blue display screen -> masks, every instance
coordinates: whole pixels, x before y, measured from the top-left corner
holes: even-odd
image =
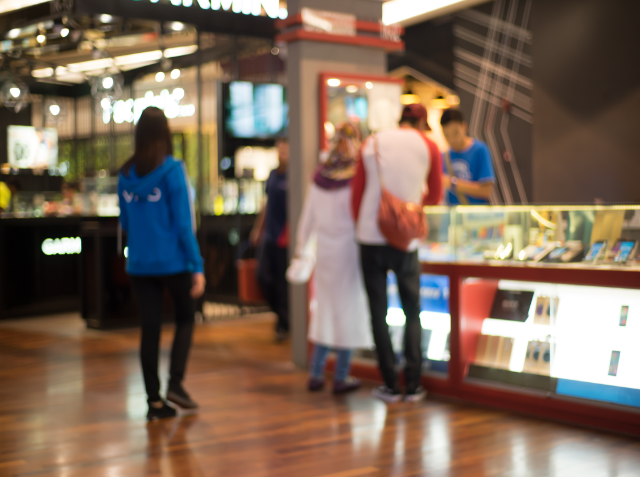
[[[614,260],[617,262],[626,262],[628,259],[633,249],[635,242],[631,241],[623,241],[620,245],[618,252]]]
[[[258,84],[238,81],[229,84],[229,96],[225,106],[226,111],[225,126],[227,133],[234,137],[243,138],[271,138],[276,136],[287,127],[288,106],[285,100],[285,88],[279,84]]]

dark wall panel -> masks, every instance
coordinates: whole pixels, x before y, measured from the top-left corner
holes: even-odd
[[[492,203],[527,203],[532,201],[533,194],[531,141],[533,120],[532,81],[533,58],[531,49],[536,37],[530,30],[530,23],[533,0],[497,0],[471,9],[463,10],[455,15],[453,29],[454,45],[453,49],[454,57],[453,70],[455,88],[460,97],[460,108],[469,122],[470,135],[487,143],[491,152],[496,174],[496,192]]]
[[[640,119],[640,29],[637,22],[640,17],[640,2],[618,2],[606,0],[535,0],[532,18],[534,39],[533,54],[535,60],[534,81],[534,103],[536,117],[533,138],[534,167],[533,171],[534,199],[540,202],[593,202],[596,198],[609,202],[640,202],[640,190],[637,179],[640,175]]]

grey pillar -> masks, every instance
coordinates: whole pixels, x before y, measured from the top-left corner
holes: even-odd
[[[323,72],[371,74],[376,75],[386,74],[386,53],[379,49],[347,45],[306,41],[299,41],[288,44],[287,77],[290,108],[290,126],[289,135],[291,155],[289,174],[288,213],[291,230],[290,256],[293,254],[297,226],[303,203],[312,174],[317,165],[319,148],[319,75]],[[300,367],[307,367],[307,343],[308,297],[306,286],[290,286],[290,310],[292,353],[293,362]],[[382,17],[382,3],[373,0],[289,0],[289,15],[294,15],[304,7],[354,14],[361,20],[376,21]]]

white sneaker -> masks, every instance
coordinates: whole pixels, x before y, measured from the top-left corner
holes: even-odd
[[[399,392],[389,389],[387,386],[383,385],[373,389],[372,394],[375,397],[385,402],[390,403],[396,403],[402,401],[402,396]]]
[[[406,394],[405,399],[406,402],[418,402],[423,400],[426,399],[427,393],[426,389],[422,386],[420,386],[414,391],[416,392]]]

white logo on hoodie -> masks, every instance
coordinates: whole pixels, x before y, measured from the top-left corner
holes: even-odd
[[[131,203],[134,197],[134,195],[133,193],[129,194],[126,190],[123,190],[123,196],[125,200],[127,203]]]
[[[147,200],[150,202],[157,202],[161,199],[162,195],[160,189],[156,187],[156,188],[153,189],[153,194],[148,195]]]

